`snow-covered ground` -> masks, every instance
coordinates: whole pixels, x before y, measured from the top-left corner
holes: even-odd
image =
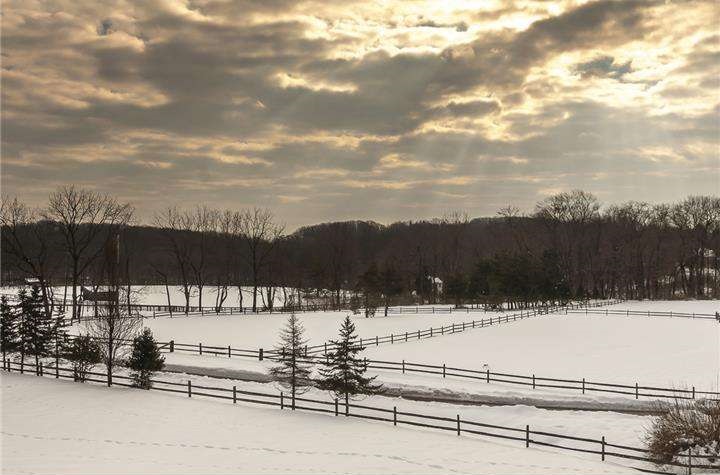
[[[626,384],[656,385],[681,389],[697,388],[717,391],[720,368],[720,325],[713,320],[697,320],[634,316],[634,317],[571,314],[545,316],[427,340],[368,348],[368,357],[396,361],[403,360],[419,363],[442,363],[461,368],[479,369],[486,363],[493,372],[506,372],[515,374],[574,379],[586,378],[593,381]]]
[[[554,473],[636,473],[631,469],[611,461],[602,463],[594,455],[526,448],[519,442],[463,436],[383,423],[297,412],[289,414],[278,409],[183,397],[178,395],[119,388],[106,388],[26,375],[2,374],[2,473],[282,473]],[[552,412],[519,406],[500,408],[462,408],[463,417],[520,426],[527,422],[539,430],[566,431],[598,437],[602,432],[609,440],[637,445],[637,435],[648,418],[607,413]],[[403,407],[451,413],[459,409],[453,406],[402,401]]]
[[[287,323],[288,315],[278,314],[263,314],[261,315],[183,316],[171,319],[166,317],[145,319],[144,324],[152,329],[157,338],[163,341],[173,339],[179,342],[196,344],[200,342],[206,345],[225,346],[229,344],[237,348],[256,349],[260,347],[271,348],[277,341],[280,330]],[[358,335],[364,338],[417,331],[476,319],[496,317],[503,313],[481,312],[468,314],[427,314],[409,315],[391,314],[386,317],[379,315],[373,318],[366,318],[360,315],[350,315],[356,327]],[[321,344],[330,339],[337,339],[338,330],[348,311],[330,311],[326,312],[303,312],[297,314],[306,331],[304,336],[309,340],[308,345]]]
[[[715,314],[715,312],[720,312],[720,300],[656,300],[652,301],[648,300],[638,301],[629,300],[602,308],[602,309],[639,311],[662,312],[670,312],[668,311],[687,313],[696,313]]]
[[[655,385],[680,389],[717,390],[720,370],[720,325],[713,320],[634,316],[630,317],[574,314],[545,316],[428,339],[391,345],[369,346],[365,356],[373,359],[447,365],[461,368],[482,370],[486,364],[492,372],[505,372],[522,375],[576,379],[625,384]],[[148,319],[144,322],[161,341],[173,339],[179,342],[252,349],[272,347],[287,317],[283,315],[262,315],[258,316],[216,316]],[[353,317],[360,336],[365,338],[421,329],[470,320],[463,314],[443,314],[439,315],[395,315],[371,318]],[[317,312],[298,314],[312,345],[337,336],[337,328],[347,312]],[[718,307],[718,301],[671,301],[654,307],[666,311],[685,312]],[[647,302],[625,302],[615,307],[632,310],[647,308]],[[488,318],[499,314],[480,313],[469,318]]]

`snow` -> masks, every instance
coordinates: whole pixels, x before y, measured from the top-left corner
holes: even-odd
[[[549,315],[427,339],[368,347],[366,357],[373,359],[453,366],[468,369],[483,370],[485,364],[494,372],[543,377],[551,377],[632,385],[636,383],[671,388],[717,391],[720,371],[720,327],[715,320],[658,317],[583,314]],[[285,323],[287,315],[261,315],[257,316],[217,316],[146,319],[145,323],[161,341],[173,339],[177,342],[249,349],[270,348],[275,344],[279,330]],[[499,315],[483,312],[474,314],[394,315],[367,319],[361,316],[352,317],[360,336],[366,338],[393,333],[399,335],[421,329]],[[347,312],[315,312],[298,314],[312,346],[337,337],[337,329]],[[707,309],[718,305],[718,301],[671,301],[653,306],[656,310],[682,312]],[[633,310],[647,308],[648,302],[625,302],[614,307]]]
[[[444,363],[460,368],[479,369],[486,363],[491,371],[525,375],[574,379],[586,378],[591,381],[627,384],[656,385],[669,388],[688,389],[695,385],[696,389],[717,390],[720,371],[720,325],[714,320],[634,316],[615,316],[571,314],[544,316],[425,340],[392,345],[370,346],[366,353],[369,358],[432,364]]]
[[[524,448],[522,443],[491,440],[381,423],[268,408],[195,398],[189,399],[178,395],[121,388],[109,388],[16,374],[2,374],[2,468],[4,473],[280,473],[496,473],[636,473],[632,469],[610,462],[601,463],[592,455]],[[560,432],[570,426],[604,430],[609,440],[628,441],[647,418],[625,415],[542,411],[534,408],[473,408],[487,419],[497,419],[508,425],[524,423]],[[453,412],[457,408],[446,406],[445,412]]]
[[[179,342],[196,344],[201,342],[205,345],[224,346],[231,344],[234,348],[255,349],[262,347],[268,350],[277,342],[279,331],[287,323],[288,314],[260,314],[262,315],[182,316],[170,319],[166,317],[144,319],[144,324],[151,329],[156,337],[164,342],[173,339]],[[374,318],[366,318],[361,315],[353,315],[348,311],[328,311],[326,312],[302,312],[297,314],[306,331],[305,336],[309,341],[309,345],[321,344],[331,339],[337,339],[339,327],[346,316],[350,315],[359,336],[365,338],[410,332],[477,319],[495,317],[503,314],[490,312],[447,314],[428,314],[408,315],[392,314],[385,317],[380,313]]]
[[[590,410],[608,410],[635,413],[656,413],[659,401],[653,398],[642,397],[637,401],[633,395],[614,395],[588,391],[583,395],[580,390],[570,391],[561,389],[541,388],[534,389],[530,387],[496,383],[488,384],[482,381],[451,377],[443,378],[439,375],[432,375],[375,370],[370,368],[367,375],[377,376],[379,380],[391,394],[408,399],[431,400],[468,405],[530,405],[543,408]],[[267,360],[261,362],[254,359],[201,356],[181,353],[165,354],[167,370],[196,375],[207,375],[219,378],[231,378],[238,380],[264,382],[273,381],[267,371],[273,364]]]
[[[720,312],[720,300],[684,300],[680,301],[676,300],[644,300],[640,301],[634,300],[630,300],[616,304],[603,307],[603,311],[606,308],[613,310],[647,311],[654,312],[670,312],[668,311],[687,313],[701,313],[714,315],[716,312]]]

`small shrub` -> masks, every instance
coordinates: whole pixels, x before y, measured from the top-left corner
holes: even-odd
[[[87,374],[94,366],[102,361],[102,357],[101,350],[97,344],[88,335],[77,337],[64,356],[73,363],[73,376],[75,381],[81,382],[85,382],[87,378]]]
[[[674,462],[687,463],[688,450],[693,457],[704,456],[696,459],[694,463],[720,468],[720,401],[701,400],[699,401],[676,401],[669,411],[657,417],[649,428],[646,437],[648,448],[652,457],[658,460],[658,466]]]
[[[128,367],[133,370],[132,375],[135,386],[142,389],[150,389],[152,385],[151,379],[154,372],[162,370],[164,366],[164,358],[161,354],[159,349],[149,328],[145,328],[140,336],[136,337],[133,342],[133,347],[131,356],[128,362]]]

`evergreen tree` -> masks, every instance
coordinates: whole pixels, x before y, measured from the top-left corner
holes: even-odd
[[[65,357],[73,362],[73,375],[75,381],[83,382],[86,380],[87,374],[94,366],[102,361],[102,355],[99,345],[91,339],[89,335],[81,335],[74,339],[73,343],[68,350]]]
[[[36,369],[40,363],[40,358],[49,355],[53,346],[55,326],[52,316],[46,313],[39,287],[37,285],[33,285],[29,294],[24,288],[19,292],[21,319],[20,325],[21,355],[23,359],[25,354],[30,354],[35,356]]]
[[[364,377],[368,366],[366,361],[357,355],[365,349],[356,342],[358,337],[355,331],[355,327],[348,315],[340,327],[340,339],[333,342],[334,351],[327,353],[327,361],[320,370],[321,378],[318,385],[319,388],[330,391],[337,398],[344,397],[346,405],[346,414],[349,407],[349,397],[359,394],[379,394],[383,392],[382,384],[374,384],[375,377]]]
[[[142,389],[150,389],[152,385],[151,379],[154,372],[162,370],[164,366],[164,358],[161,354],[159,349],[149,328],[145,328],[141,334],[134,338],[131,357],[128,361],[128,367],[133,370],[132,376],[134,381],[134,385]]]
[[[279,355],[278,365],[270,369],[270,374],[277,378],[283,387],[290,389],[292,398],[292,409],[295,410],[295,398],[297,394],[301,394],[309,389],[311,382],[310,378],[312,363],[305,358],[304,347],[308,341],[303,338],[304,328],[293,312],[289,317],[286,326],[282,330],[280,336],[280,344],[276,347],[276,351]]]
[[[20,346],[19,335],[19,314],[9,305],[6,296],[0,297],[0,346],[2,346],[3,362],[6,360],[6,354],[17,350]]]

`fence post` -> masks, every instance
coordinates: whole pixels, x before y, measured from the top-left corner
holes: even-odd
[[[405,371],[405,361],[403,358],[402,363],[402,372],[404,375]]]
[[[486,369],[486,382],[489,383],[490,383],[490,374],[489,369]]]
[[[391,332],[391,344],[394,344],[394,336]]]
[[[695,388],[693,385],[692,390],[692,399],[695,399]]]
[[[174,351],[174,340],[171,340],[170,343],[170,352],[173,353]]]
[[[585,394],[585,379],[583,376],[582,383],[582,393]]]
[[[457,435],[460,436],[461,434],[460,419],[460,415],[458,414],[456,415],[457,425]]]
[[[59,343],[56,337],[56,341],[55,362],[55,375],[56,379],[59,379]],[[694,389],[693,387],[693,391],[694,393]]]
[[[443,378],[447,377],[446,376],[446,365],[447,364],[443,363]]]
[[[231,348],[229,344],[228,347],[228,358],[231,358]]]
[[[692,475],[692,456],[691,449],[692,448],[688,447],[688,475]]]
[[[236,404],[237,400],[236,402],[236,386],[233,386],[233,404]]]
[[[394,426],[397,426],[397,409],[395,405],[393,408],[393,422]]]
[[[526,436],[526,448],[529,448],[530,444],[530,432],[529,425],[526,425],[526,432],[525,430]]]
[[[349,417],[349,396],[347,392],[345,395],[345,416],[348,417]]]
[[[380,345],[379,344],[379,339],[377,335],[376,334],[376,339],[375,337],[376,342],[376,346]]]
[[[430,337],[433,337],[433,329],[431,326],[430,331]]]
[[[264,353],[263,355],[264,351],[263,348],[260,348],[258,353],[259,361],[263,361]]]
[[[405,332],[405,342],[409,341],[408,340],[408,332]]]
[[[339,405],[338,398],[335,398],[334,403],[335,412],[335,416],[338,416],[339,414]]]
[[[532,381],[533,389],[537,388],[536,387],[535,375],[533,373],[532,377]]]
[[[421,338],[420,334],[420,330],[418,330],[417,333],[418,340],[422,339]]]
[[[188,380],[187,385],[188,393],[188,397],[191,397],[192,393],[191,388],[191,382],[192,381]]]
[[[281,410],[284,409],[284,395],[282,391],[280,393],[280,404]]]
[[[605,436],[602,436],[601,441],[601,460],[604,461],[605,461]]]
[[[199,343],[199,354],[202,355],[202,343]]]
[[[637,381],[635,384],[635,393],[636,399],[639,399],[639,389]]]

